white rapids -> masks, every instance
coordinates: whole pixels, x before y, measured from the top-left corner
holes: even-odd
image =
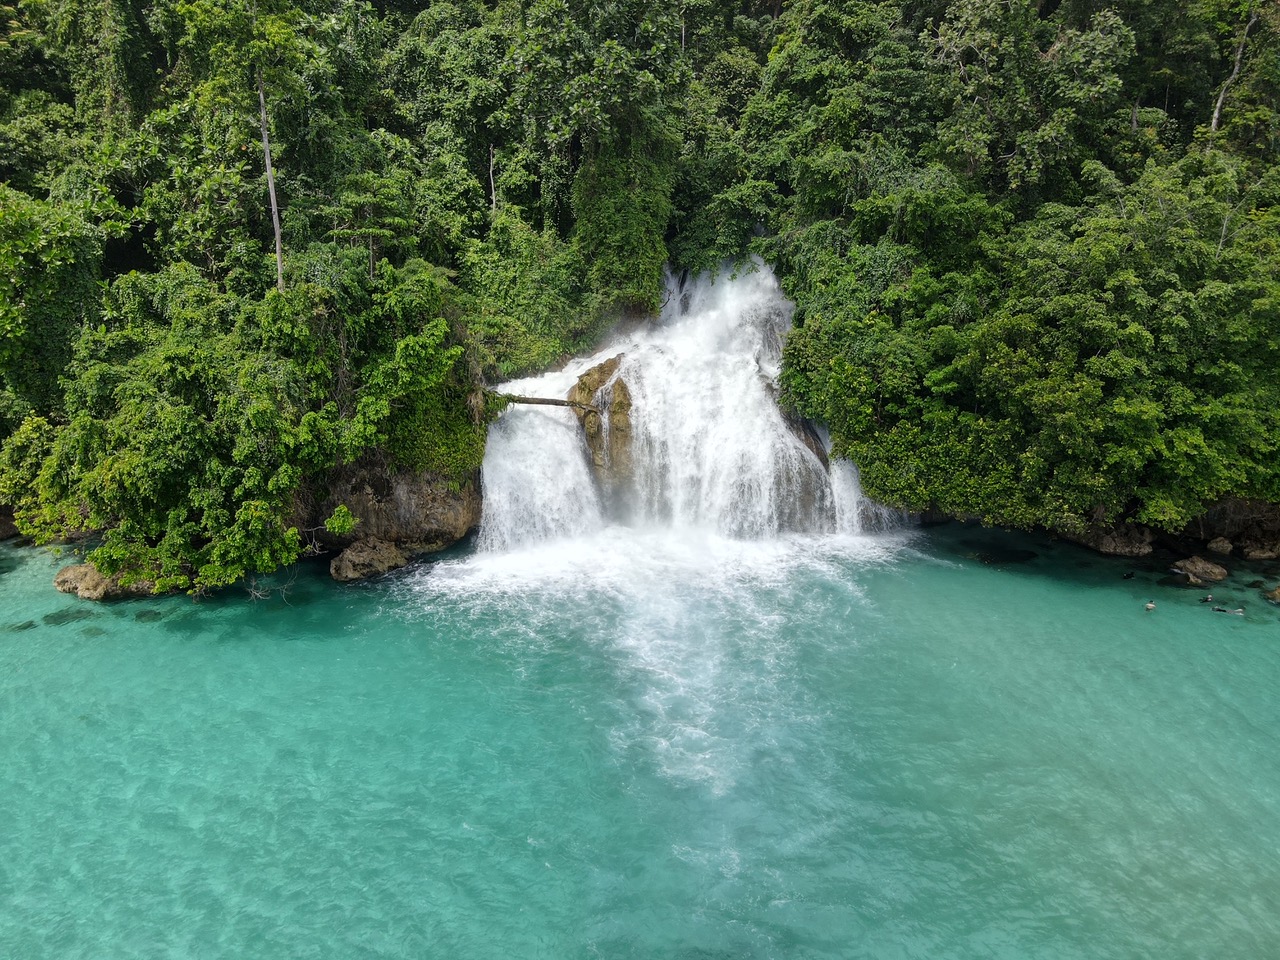
[[[670,278],[666,305],[657,321],[616,336],[592,356],[577,359],[558,372],[502,385],[502,392],[529,397],[564,398],[582,373],[619,354],[621,365],[606,385],[622,379],[630,390],[633,474],[625,494],[607,495],[593,479],[585,437],[572,409],[513,404],[490,429],[483,473],[485,507],[479,542],[481,552],[501,552],[551,540],[582,536],[619,522],[634,527],[709,532],[747,541],[791,533],[857,533],[890,525],[890,513],[862,499],[855,465],[837,459],[828,464],[817,431],[785,417],[776,400],[781,351],[793,310],[769,268],[757,262],[752,270],[732,277],[700,277],[682,284]]]

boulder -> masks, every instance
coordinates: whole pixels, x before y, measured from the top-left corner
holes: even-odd
[[[567,399],[572,403],[586,405],[594,405],[597,394],[617,372],[623,356],[619,354],[600,363],[584,372],[569,392]]]
[[[1272,603],[1280,604],[1280,585],[1277,585],[1273,590],[1263,592],[1264,598]]]
[[[1224,537],[1219,536],[1214,538],[1208,542],[1207,549],[1211,552],[1225,556],[1230,554],[1233,549],[1233,544]]]
[[[1197,556],[1193,556],[1176,564],[1173,568],[1174,572],[1180,573],[1186,576],[1192,584],[1201,584],[1207,582],[1217,582],[1225,579],[1229,574],[1225,568],[1217,564]]]
[[[155,585],[152,581],[139,581],[123,586],[117,577],[106,577],[92,563],[81,563],[67,566],[61,569],[54,578],[54,586],[61,592],[73,594],[82,599],[98,601],[150,596],[154,593]]]
[[[1151,529],[1135,524],[1109,524],[1095,523],[1078,532],[1061,531],[1060,535],[1066,539],[1091,548],[1105,555],[1128,557],[1143,557],[1152,553],[1155,536]]]
[[[360,540],[348,547],[330,562],[330,575],[339,582],[349,582],[375,576],[406,565],[411,557],[396,544],[380,539],[370,538]]]
[[[629,386],[617,375],[622,359],[622,354],[601,362],[583,373],[569,392],[567,398],[575,407],[575,411],[584,432],[593,475],[613,507],[618,509],[631,489],[634,477],[632,408],[633,402]]]
[[[1241,544],[1241,554],[1245,560],[1256,561],[1273,560],[1280,556],[1280,542],[1267,543],[1256,541],[1249,541]]]

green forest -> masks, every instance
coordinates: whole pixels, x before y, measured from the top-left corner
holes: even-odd
[[[474,485],[494,404],[484,388],[581,351],[618,319],[652,313],[664,297],[664,269],[699,271],[762,257],[798,306],[782,369],[783,403],[829,426],[835,453],[858,462],[867,494],[890,505],[1066,532],[1103,519],[1176,531],[1225,496],[1280,501],[1280,11],[1274,0],[935,0],[931,2],[687,2],[246,0],[26,0],[0,8],[0,500],[37,543],[93,535],[90,557],[102,571],[170,590],[206,591],[293,562],[316,535],[297,524],[297,510],[341,464],[370,463]],[[325,522],[341,534],[353,519],[341,510]]]

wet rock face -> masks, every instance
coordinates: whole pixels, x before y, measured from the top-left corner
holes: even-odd
[[[394,544],[384,540],[374,539],[362,539],[351,545],[331,561],[330,572],[333,579],[342,582],[349,582],[363,579],[405,566],[410,560],[409,554]]]
[[[1065,532],[1061,534],[1064,538],[1091,548],[1105,555],[1137,558],[1150,555],[1153,550],[1154,533],[1149,529],[1138,525],[1128,524],[1105,525],[1096,524],[1089,527],[1082,533],[1073,533]]]
[[[607,459],[610,478],[615,486],[628,483],[633,476],[632,429],[631,413],[632,405],[631,393],[625,381],[620,378],[614,381],[609,395],[608,410],[609,418],[607,444]]]
[[[626,382],[617,376],[622,358],[619,354],[587,370],[570,390],[567,399],[573,403],[587,443],[593,475],[607,499],[615,508],[626,499],[633,487],[634,477],[632,410],[632,396]]]
[[[149,596],[153,595],[155,584],[149,581],[139,581],[123,587],[117,578],[104,576],[91,562],[67,566],[61,569],[54,578],[54,587],[62,592],[73,594],[82,599],[97,601]]]
[[[567,398],[572,403],[594,406],[596,396],[604,386],[617,372],[623,356],[619,354],[600,363],[583,373],[570,391]]]
[[[332,546],[346,546],[357,540],[376,540],[394,544],[410,553],[427,552],[442,549],[462,539],[479,525],[482,504],[478,477],[460,485],[450,483],[444,478],[428,473],[387,474],[370,468],[348,469],[331,480],[328,494],[319,504],[307,526],[318,527],[340,505],[345,505],[359,521],[349,536],[338,538],[320,533],[320,541]]]

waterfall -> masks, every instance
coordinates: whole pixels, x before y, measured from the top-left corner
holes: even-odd
[[[777,382],[783,342],[793,310],[769,268],[757,262],[753,269],[735,276],[704,276],[683,282],[669,276],[666,305],[657,320],[616,335],[599,351],[550,374],[502,385],[506,394],[563,399],[585,373],[593,378],[584,399],[600,410],[580,425],[578,413],[566,408],[512,405],[491,428],[483,470],[485,509],[479,544],[482,551],[498,552],[543,541],[582,535],[616,522],[636,527],[702,530],[740,539],[759,539],[790,532],[857,534],[886,524],[862,498],[854,465],[837,460],[828,465],[824,442],[811,426],[786,417],[777,405]]]

